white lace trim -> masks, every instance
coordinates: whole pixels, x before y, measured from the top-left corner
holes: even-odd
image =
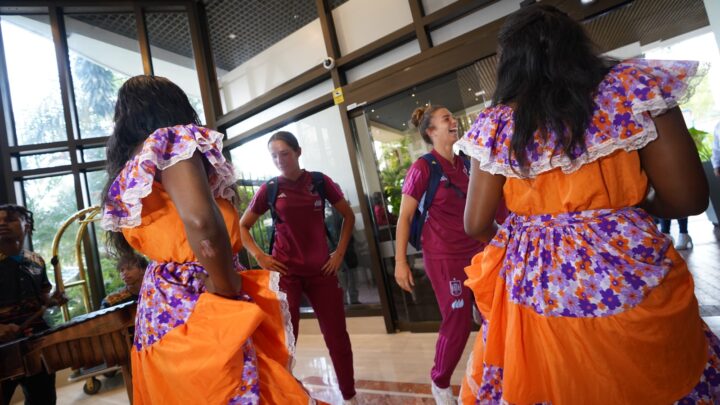
[[[214,149],[221,151],[223,134],[212,130],[207,130],[209,138],[197,137],[193,136],[195,142],[188,145],[186,149],[166,160],[161,157],[152,147],[155,143],[152,133],[145,142],[141,150],[134,158],[126,163],[123,172],[130,170],[134,167],[138,167],[137,180],[140,186],[136,188],[127,188],[121,192],[121,200],[129,210],[129,215],[125,217],[118,217],[107,212],[107,204],[103,209],[103,215],[100,226],[105,230],[118,232],[123,228],[133,228],[141,224],[142,200],[151,193],[155,174],[157,170],[164,170],[181,161],[191,158],[196,150],[200,151],[212,166],[217,177],[210,185],[214,196],[231,200],[235,195],[231,188],[235,182],[235,176],[231,165],[220,154],[220,158],[208,152]],[[201,131],[193,125],[173,127],[167,131],[177,133]],[[152,167],[146,168],[146,162],[152,163]],[[161,131],[165,128],[156,131]]]
[[[270,276],[269,289],[278,296],[276,297],[280,303],[281,311],[283,318],[286,345],[289,355],[289,360],[286,366],[291,372],[294,367],[295,363],[296,345],[290,313],[286,293],[282,291],[279,286],[280,276],[278,272],[266,270],[270,272]]]
[[[609,155],[618,150],[632,151],[642,148],[657,138],[657,131],[651,121],[651,127],[646,126],[643,132],[626,139],[609,141],[596,145],[588,147],[585,153],[572,161],[567,155],[554,155],[532,163],[526,173],[521,173],[519,168],[514,168],[508,164],[498,164],[491,160],[491,150],[480,146],[464,138],[457,142],[459,149],[479,162],[479,169],[494,175],[499,174],[506,177],[519,178],[533,178],[543,173],[559,168],[567,175],[578,170],[584,165]]]
[[[477,397],[478,391],[479,391],[479,387],[472,377],[473,367],[474,351],[471,351],[468,360],[466,368],[465,379],[467,385],[473,397]],[[461,387],[461,393],[458,398],[462,398],[462,385]]]
[[[538,162],[532,162],[525,173],[521,173],[520,169],[508,163],[510,150],[506,151],[508,155],[505,162],[501,163],[494,162],[490,148],[476,144],[464,137],[456,142],[459,149],[469,156],[478,161],[480,170],[493,174],[499,174],[506,177],[519,178],[533,178],[543,173],[559,168],[566,174],[574,173],[584,165],[595,161],[611,154],[618,150],[634,151],[642,148],[657,138],[657,130],[651,117],[655,117],[662,114],[688,100],[692,95],[693,90],[708,71],[709,64],[704,63],[689,67],[688,79],[681,81],[681,87],[673,91],[675,97],[665,99],[659,94],[648,100],[633,100],[632,105],[633,119],[642,125],[643,131],[626,139],[612,139],[596,144],[588,146],[586,151],[576,159],[572,160],[565,154],[544,155]],[[650,116],[643,113],[648,112]]]

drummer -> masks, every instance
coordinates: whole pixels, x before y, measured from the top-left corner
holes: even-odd
[[[64,303],[66,299],[60,293],[50,294],[52,287],[47,276],[45,262],[41,256],[25,248],[26,237],[31,235],[34,224],[32,212],[22,206],[11,204],[0,205],[0,343],[45,330],[50,328],[42,316],[46,308]],[[26,403],[37,404],[56,404],[55,383],[55,374],[42,372],[33,376],[3,381],[0,390],[2,394],[2,404],[8,404],[17,386],[21,386],[25,395]]]

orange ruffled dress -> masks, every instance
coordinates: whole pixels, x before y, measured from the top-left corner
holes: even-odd
[[[692,62],[630,60],[614,66],[599,86],[593,118],[586,133],[586,151],[577,150],[573,160],[556,151],[553,141],[543,141],[538,134],[527,155],[531,166],[522,176],[508,146],[513,133],[513,110],[502,104],[483,111],[471,129],[458,144],[479,163],[481,170],[505,176],[504,197],[512,213],[485,250],[474,257],[466,272],[484,321],[470,359],[461,392],[461,401],[465,404],[711,404],[720,402],[720,343],[701,320],[690,273],[684,261],[646,212],[634,207],[644,199],[649,186],[637,151],[658,137],[652,118],[678,105],[698,67]]]
[[[209,163],[208,180],[227,227],[233,249],[236,253],[242,248],[238,214],[230,201],[235,180],[232,167],[221,154],[223,134],[193,125],[158,129],[144,142],[141,152],[128,162],[109,190],[109,201],[103,208],[102,224],[105,229],[122,232],[131,246],[153,260],[146,271],[139,299],[132,362],[134,404],[306,404],[315,402],[290,372],[294,351],[294,341],[285,298],[278,288],[278,273],[261,270],[246,271],[236,262],[236,269],[242,277],[244,291],[235,300],[205,293],[203,278],[208,274],[197,260],[188,243],[183,225],[174,205],[160,183],[154,181],[155,173],[200,152]]]

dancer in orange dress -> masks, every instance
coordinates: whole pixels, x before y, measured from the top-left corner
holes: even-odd
[[[702,213],[708,204],[707,184],[698,155],[678,107],[698,69],[695,62],[632,60],[617,62],[597,57],[581,26],[552,6],[532,5],[509,17],[499,36],[498,82],[493,105],[481,113],[471,129],[458,144],[473,160],[465,217],[466,232],[489,243],[466,270],[468,281],[484,318],[462,386],[461,399],[464,404],[711,404],[720,402],[720,344],[701,319],[690,272],[668,237],[658,231],[650,214],[674,218]],[[512,213],[499,230],[492,220],[502,195]]]
[[[284,294],[278,291],[278,273],[261,270],[244,272],[235,257],[242,247],[239,230],[239,218],[233,202],[236,196],[233,168],[222,155],[222,134],[199,126],[197,116],[180,87],[161,77],[137,76],[128,80],[119,91],[115,115],[115,128],[107,147],[109,181],[104,192],[102,226],[110,232],[110,242],[118,254],[128,254],[134,248],[151,259],[139,296],[132,361],[134,404],[306,404],[314,402],[288,369],[293,361],[294,341]]]

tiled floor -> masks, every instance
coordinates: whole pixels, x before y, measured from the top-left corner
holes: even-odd
[[[429,383],[429,370],[432,364],[436,334],[413,334],[409,333],[385,334],[381,318],[350,318],[348,322],[354,353],[358,397],[360,404],[433,404]],[[720,229],[713,227],[704,216],[690,218],[689,230],[694,242],[694,249],[682,252],[695,279],[697,296],[702,316],[714,332],[720,335]],[[334,403],[342,403],[329,356],[315,320],[302,320],[300,337],[297,350],[297,360],[294,372],[318,398]],[[103,379],[103,388],[99,394],[92,396],[84,395],[81,382],[58,387],[58,404],[83,404],[116,405],[129,403],[120,376],[110,379]],[[452,379],[456,389],[461,380],[470,346],[469,345]],[[67,373],[60,373],[58,377],[58,386],[67,377]],[[673,223],[673,234],[677,232],[677,225]],[[472,334],[470,342],[476,337]]]

